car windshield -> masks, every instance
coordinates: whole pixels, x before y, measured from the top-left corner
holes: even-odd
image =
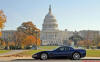
[[[58,50],[63,51],[64,49],[64,47],[58,47],[54,49],[53,48],[53,52],[55,50]],[[71,47],[65,47],[65,50],[73,50],[73,48]]]
[[[54,47],[53,51],[59,48],[59,46],[55,48]]]

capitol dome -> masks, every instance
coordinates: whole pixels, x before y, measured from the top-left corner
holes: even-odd
[[[58,25],[55,17],[52,13],[51,8],[51,4],[49,7],[49,11],[47,15],[45,17],[43,25],[42,30],[58,30]]]

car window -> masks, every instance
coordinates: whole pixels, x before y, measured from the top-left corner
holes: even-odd
[[[61,47],[57,50],[62,51],[66,50],[65,49],[64,47]]]
[[[65,47],[65,51],[73,50],[73,48],[69,47]]]
[[[61,47],[56,50],[58,51],[66,51],[73,50],[73,48],[69,47]]]
[[[65,51],[69,51],[71,49],[69,47],[65,47]]]

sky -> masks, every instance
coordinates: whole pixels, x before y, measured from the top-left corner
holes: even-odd
[[[42,25],[44,20],[45,15],[49,12],[48,11],[49,6],[51,3],[53,15],[56,17],[59,29],[62,30],[67,29],[69,31],[73,31],[78,30],[76,31],[83,30],[100,30],[100,0],[0,0],[0,9],[2,9],[7,17],[7,23],[6,21],[5,26],[3,30],[16,30],[17,26],[18,27],[24,22],[32,21],[39,29],[42,29]]]

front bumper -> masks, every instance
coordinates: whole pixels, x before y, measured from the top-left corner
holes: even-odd
[[[81,57],[85,57],[86,55],[86,53],[87,52],[83,53],[82,52]]]
[[[32,55],[32,58],[37,58],[39,56],[35,55]]]

